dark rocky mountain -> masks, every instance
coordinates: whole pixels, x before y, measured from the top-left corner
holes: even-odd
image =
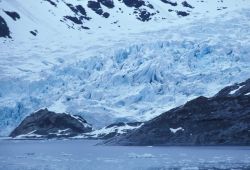
[[[92,131],[92,129],[91,125],[86,122],[81,116],[76,115],[72,115],[64,113],[58,113],[52,112],[46,109],[42,109],[38,111],[25,118],[17,128],[13,130],[9,136],[11,137],[28,138],[54,138],[71,137],[84,133]]]
[[[188,102],[184,105],[170,110],[147,122],[141,127],[126,135],[121,136],[108,140],[103,143],[110,145],[250,145],[250,79],[242,83],[229,86],[223,89],[213,97],[209,98],[202,96]]]

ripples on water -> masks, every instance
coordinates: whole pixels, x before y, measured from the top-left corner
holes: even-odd
[[[221,170],[250,170],[250,147],[139,147],[105,146],[94,146],[99,141],[77,140],[46,140],[42,141],[22,140],[17,141],[11,140],[0,140],[0,170],[81,170]]]

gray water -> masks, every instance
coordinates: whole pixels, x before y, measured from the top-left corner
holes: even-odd
[[[208,169],[215,170],[219,169],[250,170],[250,147],[151,147],[147,147],[103,146],[94,146],[99,141],[81,140],[0,140],[0,170],[162,170],[169,169],[177,170],[181,169],[186,170],[206,170]]]

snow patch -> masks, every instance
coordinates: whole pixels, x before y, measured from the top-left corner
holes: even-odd
[[[80,117],[70,114],[69,114],[71,117],[77,120],[82,124],[83,124],[84,127],[91,127],[91,128],[93,127],[89,124],[82,121]]]
[[[234,94],[243,87],[245,86],[243,85],[241,86],[240,86],[236,89],[231,91],[229,94],[232,95]]]
[[[179,131],[183,131],[185,130],[181,127],[177,128],[170,128],[170,131],[173,133],[177,133]]]
[[[250,95],[250,92],[249,92],[244,95]]]
[[[26,134],[16,136],[15,139],[19,139],[28,138],[40,138],[43,136],[41,135],[35,134],[36,130],[32,131]]]
[[[132,130],[140,128],[143,124],[143,123],[137,126],[131,126],[127,124],[124,125],[126,126],[113,126],[109,128],[105,127],[91,132],[90,133],[86,133],[86,135],[90,135],[89,136],[97,138],[97,137],[109,134],[116,132],[118,134],[123,134],[127,132],[128,130]]]

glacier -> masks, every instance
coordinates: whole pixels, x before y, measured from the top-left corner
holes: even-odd
[[[93,38],[93,42],[84,41],[80,40],[74,43],[48,42],[44,46],[35,42],[24,43],[8,41],[0,44],[1,51],[0,96],[0,135],[7,135],[28,115],[38,109],[46,107],[53,111],[60,112],[66,112],[82,116],[97,129],[115,122],[142,121],[148,120],[167,110],[184,103],[200,95],[211,96],[226,85],[243,81],[250,77],[250,11],[245,8],[211,18],[197,20],[188,24],[172,27],[157,31],[145,32],[117,37],[107,37],[98,42],[98,37]]]

